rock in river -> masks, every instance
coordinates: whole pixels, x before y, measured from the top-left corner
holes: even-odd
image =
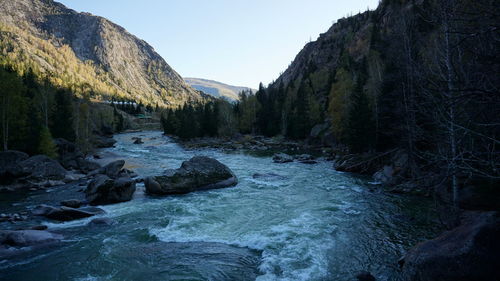
[[[146,178],[145,183],[146,191],[150,194],[162,195],[177,194],[183,194],[195,191],[222,188],[233,186],[237,184],[237,179],[233,172],[228,167],[216,160],[208,157],[198,156],[183,162],[180,168],[167,170],[164,175]]]
[[[403,275],[403,280],[422,281],[431,281],[435,280],[446,281],[491,280],[500,280],[500,216],[498,212],[487,212],[479,215],[458,227],[441,235],[438,238],[421,243],[409,251],[404,258]]]
[[[273,156],[273,161],[276,163],[284,163],[293,162],[293,157],[287,154],[283,153],[278,153]]]
[[[48,245],[57,242],[61,241],[64,237],[62,235],[42,230],[0,230],[0,260],[12,256],[26,252],[35,248]]]
[[[91,205],[102,205],[130,201],[136,189],[135,181],[127,177],[124,177],[114,180],[105,175],[98,175],[94,180],[90,182],[85,192],[87,199]]]
[[[38,216],[43,216],[47,218],[59,221],[68,221],[80,219],[93,216],[97,214],[101,213],[102,210],[80,209],[71,208],[67,207],[59,207],[59,208],[47,205],[39,205],[32,210],[32,214]]]
[[[111,178],[115,178],[119,175],[122,170],[123,166],[125,165],[125,161],[123,160],[117,160],[115,161],[114,161],[101,168],[98,172],[99,174],[103,174],[106,175]]]

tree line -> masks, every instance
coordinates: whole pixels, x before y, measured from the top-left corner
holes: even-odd
[[[0,125],[1,146],[2,150],[16,150],[23,151],[31,155],[38,154],[43,154],[53,157],[57,157],[57,148],[54,142],[54,138],[62,138],[75,143],[85,152],[92,150],[92,141],[95,134],[99,132],[102,127],[111,126],[115,132],[124,129],[124,118],[115,107],[106,111],[100,109],[90,101],[91,93],[83,94],[83,98],[79,98],[70,90],[54,86],[47,78],[39,78],[29,67],[25,73],[21,73],[8,66],[0,66]]]

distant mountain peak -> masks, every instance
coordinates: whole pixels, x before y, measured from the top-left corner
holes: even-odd
[[[194,88],[205,93],[218,98],[225,98],[231,101],[235,101],[239,99],[239,93],[243,91],[251,91],[255,94],[256,90],[248,87],[240,86],[236,86],[230,85],[220,82],[208,79],[198,78],[184,78],[185,81]]]

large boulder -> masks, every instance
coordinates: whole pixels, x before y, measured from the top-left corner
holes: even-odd
[[[98,163],[85,159],[85,155],[81,152],[75,144],[64,139],[59,138],[54,140],[55,144],[57,145],[58,151],[58,159],[62,166],[66,169],[70,169],[79,170],[83,172],[89,172],[100,168],[101,167]]]
[[[81,208],[83,209],[78,209],[67,207],[55,207],[47,205],[39,205],[32,210],[32,214],[36,216],[43,216],[50,219],[60,221],[70,221],[90,217],[102,213],[102,210],[87,209]]]
[[[0,230],[0,260],[8,258],[12,256],[18,255],[40,247],[47,246],[60,241],[64,238],[62,235],[42,230]]]
[[[93,143],[95,147],[100,148],[106,148],[113,147],[117,141],[112,138],[113,137],[99,136],[95,136],[94,140],[93,138]]]
[[[284,163],[293,162],[293,157],[287,154],[283,153],[276,153],[278,154],[274,154],[273,158],[273,162],[278,163]]]
[[[63,180],[65,177],[67,172],[59,163],[59,162],[44,155],[36,155],[25,160],[19,163],[22,169],[23,173],[27,174],[29,179],[37,181],[52,180]]]
[[[116,160],[106,165],[99,170],[98,173],[101,174],[105,175],[111,178],[115,178],[118,177],[118,176],[122,170],[125,164],[125,161],[123,160]]]
[[[111,204],[129,201],[131,200],[136,189],[135,181],[127,177],[120,178],[115,180],[105,175],[98,175],[94,180],[90,182],[85,192],[86,194],[86,198],[91,205],[100,205]]]
[[[16,247],[23,247],[36,245],[53,242],[60,241],[63,237],[62,235],[40,230],[18,230],[14,231],[6,230],[0,230],[0,245],[6,245]]]
[[[146,191],[150,194],[162,195],[179,194],[183,194],[195,191],[222,188],[233,186],[237,184],[237,179],[233,172],[228,167],[216,160],[208,157],[198,156],[187,161],[183,162],[180,168],[167,170],[164,175],[153,177],[149,177],[145,179],[145,183]]]
[[[487,280],[500,280],[500,214],[497,212],[486,212],[469,219],[464,224],[450,231],[444,233],[435,239],[424,242],[418,245],[409,251],[404,258],[403,275],[403,280],[422,281],[429,281],[433,280],[448,281]]]
[[[5,183],[9,183],[19,177],[25,175],[19,163],[29,158],[28,154],[22,152],[16,151],[4,151],[0,153],[0,184]]]

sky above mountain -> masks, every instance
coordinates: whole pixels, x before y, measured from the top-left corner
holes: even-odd
[[[210,0],[140,0],[87,0],[83,1],[67,0],[57,0],[70,8],[82,12],[87,12],[104,17],[122,26],[135,35],[151,44],[160,55],[178,72],[185,77],[197,77],[211,79],[234,85],[257,88],[260,81],[266,85],[279,76],[287,67],[307,42],[315,39],[329,28],[337,19],[366,10],[376,8],[379,0],[356,0],[344,1],[322,0]]]

